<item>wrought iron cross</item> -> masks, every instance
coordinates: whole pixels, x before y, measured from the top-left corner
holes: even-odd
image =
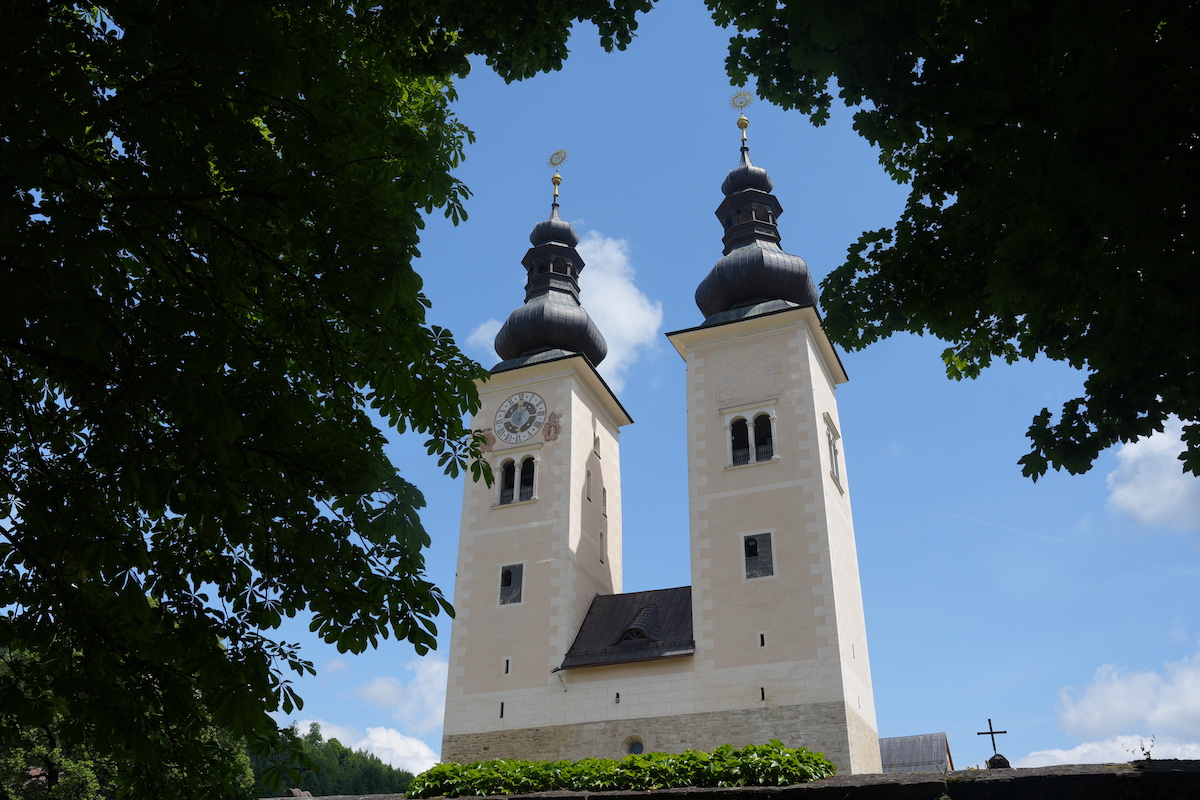
[[[994,753],[994,755],[998,753],[996,746],[995,736],[1001,734],[1007,734],[1007,731],[995,731],[992,724],[992,720],[988,718],[989,727],[988,731],[977,732],[977,735],[990,735]]]

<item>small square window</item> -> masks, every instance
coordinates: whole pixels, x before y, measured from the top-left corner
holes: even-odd
[[[511,604],[520,603],[522,599],[523,564],[516,564],[502,567],[500,582],[500,604]]]
[[[770,532],[744,536],[743,542],[745,569],[745,577],[749,579],[769,576],[773,575],[773,555]]]

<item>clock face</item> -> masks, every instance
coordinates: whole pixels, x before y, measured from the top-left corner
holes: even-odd
[[[545,422],[547,413],[545,403],[539,395],[530,391],[511,396],[500,405],[495,418],[495,430],[498,437],[508,443],[519,443],[527,440],[540,430]]]

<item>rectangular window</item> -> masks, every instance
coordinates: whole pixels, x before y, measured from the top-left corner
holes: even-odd
[[[523,567],[522,563],[502,567],[500,582],[500,604],[511,604],[520,603],[522,598],[522,589]]]
[[[824,417],[826,425],[828,456],[830,463],[830,476],[841,490],[842,478],[840,460],[840,448],[838,443],[840,435],[829,414],[825,412]]]
[[[773,557],[770,533],[760,533],[745,536],[743,542],[745,566],[745,575],[747,579],[764,577],[773,575]]]

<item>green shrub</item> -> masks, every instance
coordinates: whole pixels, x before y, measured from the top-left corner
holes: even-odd
[[[591,792],[617,790],[645,790],[682,787],[728,787],[752,785],[782,786],[815,780],[833,775],[836,767],[820,753],[786,747],[777,739],[763,745],[750,745],[740,748],[724,745],[709,753],[688,750],[680,754],[650,753],[631,755],[619,760],[592,758],[575,761],[542,762],[502,759],[465,764],[449,763],[438,764],[415,778],[408,791],[408,797],[417,798],[502,795],[562,790]]]

